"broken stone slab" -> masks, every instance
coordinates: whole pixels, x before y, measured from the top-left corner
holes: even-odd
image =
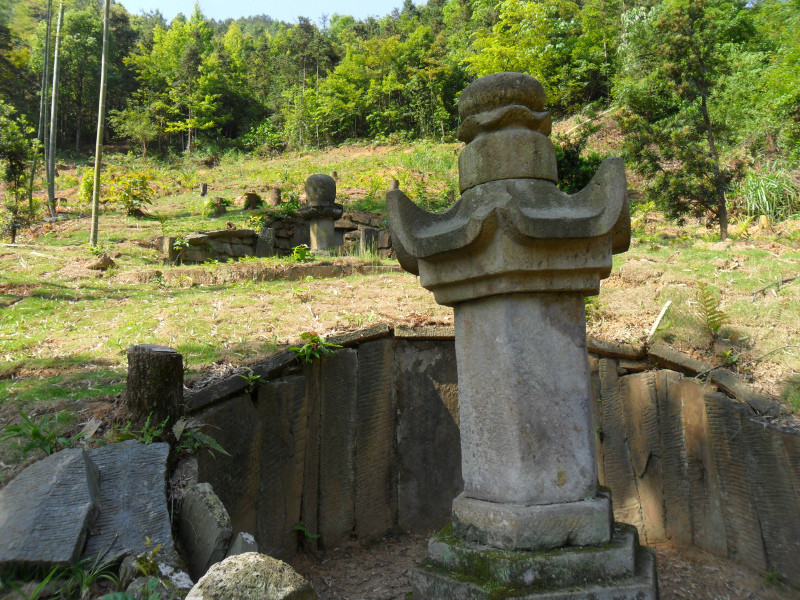
[[[229,514],[209,483],[201,483],[194,486],[187,491],[178,521],[178,536],[185,553],[189,571],[193,579],[197,580],[206,573],[210,566],[224,559],[232,536],[232,529]]]
[[[93,559],[101,556],[104,560],[117,561],[128,555],[141,555],[160,544],[159,556],[169,563],[176,559],[166,495],[166,477],[169,443],[142,444],[133,439],[123,442],[89,450],[88,455],[97,466],[100,479],[100,487],[98,499],[99,513],[90,530],[83,557]],[[151,540],[150,548],[145,543],[147,538]]]
[[[229,557],[211,567],[186,596],[186,600],[316,600],[317,596],[311,584],[287,564],[271,557],[254,552],[250,552]]]
[[[71,449],[56,453],[32,464],[4,487],[0,492],[0,569],[19,567],[40,567],[46,571],[56,566],[74,564],[80,557],[92,519],[96,511],[99,492],[99,470],[85,450]]]

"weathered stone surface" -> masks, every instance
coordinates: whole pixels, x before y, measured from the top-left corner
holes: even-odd
[[[624,165],[620,159],[606,159],[587,188],[571,196],[563,194],[551,182],[538,179],[508,179],[487,182],[466,191],[459,202],[446,212],[434,215],[419,208],[399,190],[387,193],[387,204],[394,248],[403,268],[420,275],[420,284],[433,292],[438,303],[449,305],[493,294],[529,292],[578,292],[595,295],[599,290],[599,281],[610,273],[611,253],[624,251],[629,245],[629,217]]]
[[[768,565],[759,518],[752,496],[752,483],[749,478],[747,449],[742,442],[743,438],[743,426],[742,421],[749,411],[747,406],[720,393],[710,393],[705,396],[707,415],[715,461],[718,468],[728,553],[729,557],[762,572],[768,570]]]
[[[365,227],[361,229],[360,246],[360,250],[362,254],[376,251],[378,247],[378,231],[371,227]]]
[[[690,379],[683,378],[680,385],[678,401],[681,405],[684,434],[687,478],[691,508],[692,543],[721,556],[727,556],[727,548],[724,517],[722,510],[722,498],[717,465],[714,456],[711,432],[706,411],[705,395],[709,390],[708,386]]]
[[[543,111],[545,100],[545,91],[540,82],[534,78],[521,73],[511,72],[496,73],[477,79],[464,89],[460,98],[458,106],[459,115],[463,120],[470,116],[509,105],[521,105],[535,111]]]
[[[539,132],[518,128],[510,128],[492,135],[480,136],[473,140],[464,148],[459,156],[459,186],[462,193],[480,184],[503,179],[533,178],[551,181],[555,183],[558,179],[554,148],[549,138]]]
[[[309,582],[303,578],[287,564],[263,554],[251,552],[229,557],[212,567],[197,583],[186,596],[186,600],[315,600],[317,596]]]
[[[383,323],[359,330],[335,335],[330,337],[327,341],[346,347],[354,346],[365,342],[382,338],[389,336],[391,332],[390,328]]]
[[[224,559],[232,536],[232,529],[228,514],[224,506],[208,483],[201,483],[189,489],[185,497],[178,520],[178,534],[192,579],[197,580],[207,571],[210,566]]]
[[[387,229],[380,229],[377,233],[377,247],[380,249],[387,248],[391,248],[391,232]]]
[[[100,481],[98,501],[99,513],[91,528],[83,556],[92,560],[101,556],[108,561],[116,561],[129,554],[140,555],[147,551],[146,538],[152,539],[152,546],[161,545],[160,555],[169,562],[175,559],[170,516],[167,503],[166,484],[167,461],[169,456],[169,444],[163,443],[143,444],[134,440],[91,449],[88,453],[92,461],[97,465]]]
[[[311,399],[306,397],[306,379],[302,376],[293,376],[271,381],[259,387],[258,406],[258,417],[262,427],[260,453],[260,466],[257,477],[257,495],[255,536],[262,551],[280,559],[290,559],[296,554],[298,533],[294,528],[302,520],[301,509],[307,441],[308,421]]]
[[[516,550],[543,550],[567,546],[603,545],[610,541],[612,533],[612,511],[610,497],[601,494],[594,498],[570,502],[562,502],[551,504],[538,504],[527,506],[478,500],[461,495],[453,501],[453,533],[460,539],[497,548]]]
[[[97,469],[86,451],[73,449],[59,452],[33,463],[7,484],[0,492],[0,568],[29,567],[41,567],[46,571],[56,566],[72,564],[79,559],[97,506],[99,474]]]
[[[443,531],[433,535],[428,546],[430,563],[451,572],[462,573],[472,573],[481,572],[485,577],[493,579],[510,588],[522,588],[536,585],[542,587],[566,587],[616,578],[633,576],[635,569],[635,553],[638,547],[638,535],[634,527],[617,523],[612,541],[593,551],[589,551],[585,548],[566,548],[557,552],[529,552],[498,550],[492,547],[470,544]]]
[[[312,251],[319,252],[326,252],[335,247],[336,243],[335,229],[332,219],[314,219],[310,225],[310,238]]]
[[[661,450],[658,405],[655,373],[642,373],[621,378],[615,391],[622,405],[626,421],[627,443],[630,449],[630,458],[641,511],[644,537],[648,544],[666,539],[664,506],[663,457]]]
[[[637,568],[635,576],[563,589],[539,589],[535,586],[531,588],[514,590],[514,600],[658,600],[658,590],[654,552],[645,548],[638,548],[636,562]],[[496,583],[476,577],[472,578],[463,575],[457,579],[448,577],[447,573],[427,564],[414,570],[412,577],[413,596],[414,600],[491,600],[495,597]]]
[[[275,232],[273,228],[269,227],[263,227],[258,235],[255,248],[255,256],[260,257],[266,257],[274,255],[275,242],[274,238],[275,236]]]
[[[323,174],[314,174],[307,178],[305,184],[305,188],[308,204],[315,206],[329,205],[334,203],[336,195],[336,182],[333,177]]]
[[[383,339],[361,344],[358,349],[358,387],[356,431],[355,533],[360,538],[365,538],[384,535],[396,523],[397,505],[397,486],[394,456],[394,432],[395,410],[392,396],[393,370],[393,345],[391,340]]]
[[[644,358],[646,353],[645,345],[635,346],[631,344],[610,342],[587,336],[587,347],[589,352],[595,354],[600,357],[611,358],[617,358],[633,360],[640,360]]]
[[[724,369],[714,369],[710,374],[710,379],[723,390],[732,396],[744,402],[757,412],[764,415],[775,416],[781,413],[784,409],[779,402],[764,395],[759,393],[750,386],[746,385],[734,374]]]
[[[655,379],[660,439],[661,474],[662,478],[664,505],[664,524],[666,537],[682,545],[692,545],[692,519],[688,464],[683,418],[681,386],[684,379],[682,375],[676,372],[665,370],[657,373]],[[698,394],[703,397],[702,388]]]
[[[396,344],[395,363],[395,384],[398,414],[397,431],[398,505],[398,524],[403,530],[424,531],[443,527],[449,520],[452,499],[462,490],[461,465],[461,453],[458,424],[458,396],[455,351],[451,344],[443,345],[428,341],[397,340]]]
[[[695,375],[701,372],[707,372],[712,368],[708,364],[693,358],[666,345],[657,343],[650,346],[647,353],[649,359],[657,366],[661,368],[676,370],[688,374]]]
[[[412,327],[405,327],[399,326],[395,328],[395,338],[415,339],[420,341],[425,340],[434,340],[453,341],[455,338],[455,331],[453,327],[428,326]]]
[[[249,552],[258,552],[258,545],[254,536],[245,532],[239,532],[233,539],[228,550],[227,555],[228,557]]]
[[[343,349],[320,362],[320,380],[318,386],[320,407],[319,452],[319,532],[322,544],[330,547],[348,538],[354,529],[355,521],[355,430],[357,403],[356,395],[358,366],[356,350]]]
[[[257,503],[259,499],[260,471],[260,447],[263,434],[261,421],[249,394],[239,394],[194,416],[203,426],[202,431],[213,438],[229,455],[201,451],[197,455],[199,481],[209,483],[227,509],[234,531],[255,531]]]
[[[742,421],[742,444],[746,451],[746,462],[753,501],[758,517],[769,570],[777,570],[782,578],[796,585],[800,582],[800,505],[797,493],[789,476],[791,468],[784,443],[777,431],[746,415]]]
[[[597,477],[592,419],[589,405],[591,392],[585,339],[583,298],[579,294],[545,295],[494,296],[460,305],[455,308],[456,349],[461,427],[462,466],[465,496],[476,499],[524,505],[569,502],[595,497],[597,490]]]

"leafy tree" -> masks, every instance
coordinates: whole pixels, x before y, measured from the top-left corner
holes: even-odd
[[[665,0],[653,9],[635,8],[624,14],[626,29],[621,50],[621,65],[615,84],[615,96],[622,106],[620,122],[625,134],[625,150],[634,167],[646,177],[646,194],[670,216],[680,219],[690,211],[698,215],[708,214],[719,223],[721,239],[727,238],[727,213],[725,195],[732,175],[720,158],[720,146],[726,139],[724,111],[717,101],[731,67],[733,57],[742,51],[753,34],[752,22],[744,3],[737,0]]]
[[[6,188],[6,196],[4,204],[5,212],[2,218],[2,232],[9,235],[11,242],[15,242],[17,231],[27,223],[32,217],[32,211],[26,212],[22,200],[25,195],[25,183],[29,173],[29,165],[36,151],[36,142],[34,142],[34,130],[23,117],[16,117],[14,108],[0,100],[0,166],[2,170],[2,179]]]
[[[578,101],[584,85],[573,77],[572,53],[574,45],[580,37],[579,5],[571,0],[542,0],[534,3],[523,0],[503,0],[497,3],[486,0],[474,0],[472,18],[476,23],[490,21],[495,13],[496,20],[490,28],[479,27],[473,36],[472,53],[465,59],[470,73],[477,77],[500,71],[514,71],[525,72],[539,79],[545,89],[550,106],[558,113],[564,111]]]

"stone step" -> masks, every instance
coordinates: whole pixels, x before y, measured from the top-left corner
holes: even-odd
[[[525,588],[517,588],[505,585],[495,580],[471,580],[463,576],[455,575],[441,568],[425,565],[414,570],[412,576],[413,600],[610,600],[658,600],[658,590],[654,552],[647,548],[639,547],[636,551],[636,572],[631,576],[581,586],[559,587],[532,586]]]
[[[635,570],[635,556],[638,545],[637,529],[629,525],[618,523],[615,528],[612,540],[608,543],[600,546],[580,546],[533,552],[504,550],[467,543],[441,532],[433,536],[429,542],[428,563],[434,567],[466,576],[492,579],[501,585],[513,588],[542,587],[564,587],[587,584],[617,578],[631,577]]]

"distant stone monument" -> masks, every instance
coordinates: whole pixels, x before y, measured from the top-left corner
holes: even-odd
[[[336,244],[334,221],[343,215],[343,205],[335,203],[336,193],[336,182],[333,177],[323,174],[314,174],[307,178],[305,185],[307,200],[306,205],[300,208],[299,213],[303,218],[310,221],[311,252],[322,254],[328,253]]]
[[[386,194],[394,248],[402,267],[420,276],[420,284],[433,292],[438,303],[454,307],[464,491],[452,503],[452,525],[431,538],[428,560],[414,573],[414,599],[486,598],[651,600],[657,597],[654,554],[639,546],[635,528],[614,524],[610,494],[598,487],[585,330],[584,296],[598,294],[600,280],[610,275],[612,254],[626,251],[630,241],[630,222],[623,160],[606,159],[587,187],[571,197],[558,190],[556,162],[543,87],[535,78],[519,73],[499,73],[476,80],[464,90],[458,104],[462,123],[458,137],[467,144],[459,157],[460,200],[442,215],[424,212],[397,189]]]

